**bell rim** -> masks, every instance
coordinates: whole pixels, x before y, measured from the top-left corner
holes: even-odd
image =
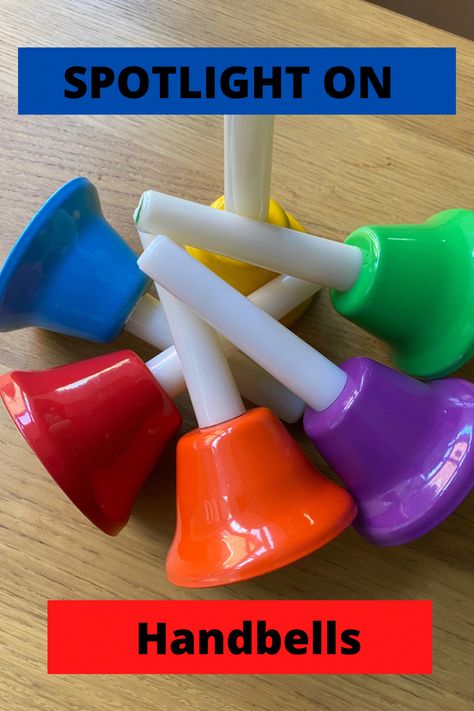
[[[263,569],[261,561],[257,560],[254,565],[250,564],[241,569],[223,570],[216,573],[189,573],[190,565],[177,556],[174,551],[176,545],[173,540],[166,562],[166,570],[167,576],[171,583],[180,587],[191,588],[208,588],[243,582],[269,574],[294,563],[310,555],[333,541],[351,526],[356,516],[356,505],[347,491],[344,490],[347,495],[347,506],[331,528],[328,527],[323,537],[320,530],[316,531],[314,536],[299,545],[292,546],[290,550],[283,552],[279,550]]]

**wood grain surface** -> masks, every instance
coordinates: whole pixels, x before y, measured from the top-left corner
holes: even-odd
[[[34,457],[2,408],[0,414],[0,707],[3,711],[145,709],[305,710],[468,709],[474,702],[473,567],[474,522],[472,497],[435,531],[408,546],[381,550],[367,544],[351,530],[315,554],[261,579],[223,588],[191,592],[175,588],[165,578],[164,561],[174,527],[174,463],[171,451],[139,498],[130,524],[116,540],[100,534],[75,510]],[[207,203],[223,192],[222,121],[221,117],[18,117],[16,55],[17,46],[307,46],[454,46],[458,48],[458,114],[454,117],[286,117],[277,119],[272,194],[310,230],[339,240],[363,223],[420,222],[435,211],[451,207],[474,207],[474,58],[473,43],[359,0],[269,0],[229,2],[125,0],[1,0],[0,165],[1,261],[5,258],[21,230],[46,197],[63,182],[82,173],[98,186],[107,218],[138,252],[139,248],[131,214],[143,189],[152,188]],[[434,602],[434,670],[432,676],[136,676],[47,677],[46,670],[46,602],[48,598],[264,599],[269,598],[431,598]],[[126,335],[106,348],[32,329],[0,335],[0,370],[54,366],[126,346],[147,358],[154,354],[147,345]],[[384,346],[341,318],[330,307],[326,293],[321,293],[295,330],[337,363],[351,356],[365,355],[388,362]],[[325,473],[328,468],[306,442],[299,424],[290,430]],[[187,430],[195,425],[189,402],[184,395],[179,402]],[[461,373],[474,380],[472,364]]]

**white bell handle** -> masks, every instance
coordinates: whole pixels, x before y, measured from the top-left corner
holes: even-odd
[[[222,338],[224,350],[228,358],[234,378],[242,395],[251,402],[271,409],[279,418],[288,423],[294,423],[302,417],[305,403],[294,393],[257,364],[239,352],[237,348],[227,340]],[[281,275],[262,286],[248,297],[262,309],[266,310],[278,319],[282,318],[308,299],[320,288],[315,285],[292,277]],[[182,394],[187,387],[173,346],[147,363],[152,371],[172,398]],[[153,236],[143,233],[138,233],[144,249],[153,241]],[[162,307],[156,299],[155,300],[165,319]],[[172,343],[171,335],[168,329],[170,341]]]
[[[226,211],[257,220],[267,220],[270,197],[274,124],[274,116],[266,115],[225,115],[224,120],[224,205]]]
[[[138,229],[152,234],[165,234],[181,246],[188,245],[257,265],[272,270],[343,291],[351,287],[359,275],[362,263],[362,251],[357,247],[286,228],[269,224],[162,193],[149,190],[142,195],[134,217]]]
[[[241,350],[316,410],[322,411],[331,405],[343,390],[347,380],[346,373],[255,305],[165,236],[160,234],[138,259],[139,267],[151,278],[191,308],[211,326],[222,333]]]
[[[219,339],[215,331],[184,304],[160,285],[157,292],[166,315],[190,398],[194,409],[199,428],[206,428],[232,419],[244,414],[245,408]]]

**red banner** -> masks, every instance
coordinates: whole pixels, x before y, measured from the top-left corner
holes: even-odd
[[[432,601],[373,600],[363,601],[228,601],[48,601],[48,672],[57,674],[180,673],[246,674],[285,673],[398,673],[402,674],[431,673],[432,659]]]

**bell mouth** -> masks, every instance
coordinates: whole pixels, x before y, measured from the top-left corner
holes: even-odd
[[[38,296],[38,287],[33,276],[43,270],[43,261],[45,257],[49,260],[54,260],[55,255],[62,245],[58,244],[49,244],[44,231],[59,209],[77,192],[87,190],[91,191],[91,197],[95,197],[96,190],[85,177],[76,177],[59,188],[46,200],[27,225],[15,243],[0,271],[0,331],[8,331],[35,324],[32,320],[30,310],[34,305],[35,300]],[[18,309],[22,302],[25,308],[24,312]]]

